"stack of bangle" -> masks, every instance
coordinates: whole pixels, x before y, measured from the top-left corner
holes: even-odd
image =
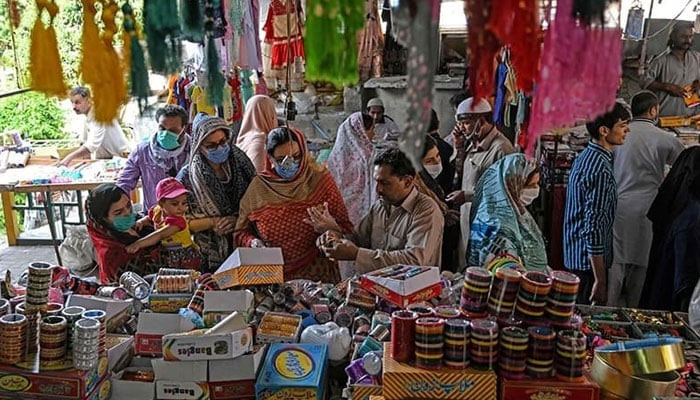
[[[59,303],[48,303],[47,306],[46,310],[44,314],[48,316],[60,316],[63,309],[63,304]]]
[[[146,298],[150,293],[150,286],[142,277],[132,271],[128,271],[123,273],[120,277],[119,282],[122,287],[132,296],[138,300],[142,300]]]
[[[155,284],[155,288],[158,293],[192,293],[194,288],[195,281],[190,274],[184,275],[158,275]]]
[[[446,321],[445,326],[444,354],[443,361],[445,365],[452,368],[465,369],[469,366],[469,353],[470,331],[470,325],[469,321],[462,319],[451,319]]]
[[[573,382],[580,382],[584,380],[583,373],[586,354],[586,337],[582,332],[576,331],[562,331],[558,334],[555,358],[555,366],[557,378],[564,381]]]
[[[415,350],[415,324],[418,316],[415,312],[400,310],[392,312],[391,323],[391,357],[398,362],[408,362],[413,359]]]
[[[548,297],[546,310],[549,320],[559,324],[568,322],[573,315],[580,282],[580,280],[575,274],[564,271],[554,271],[552,274],[552,288]]]
[[[516,316],[525,322],[525,325],[536,325],[538,321],[544,315],[547,302],[547,297],[551,289],[552,281],[548,275],[537,271],[528,271],[523,276],[518,293],[515,311]]]
[[[81,318],[82,318],[82,314],[85,310],[85,308],[80,306],[70,306],[62,309],[61,315],[66,319],[67,325],[67,348],[72,350],[73,340],[74,323]]]
[[[459,308],[451,305],[441,305],[433,309],[433,311],[436,317],[446,319],[446,320],[459,318],[463,316]]]
[[[61,316],[54,315],[45,317],[41,320],[40,329],[40,360],[42,363],[62,360],[66,354],[67,320]]]
[[[487,269],[479,267],[471,267],[466,269],[461,299],[461,308],[463,313],[469,318],[474,319],[483,318],[487,316],[487,310],[489,290],[491,283],[491,274]]]
[[[429,317],[425,318],[419,318],[416,322],[415,333],[415,348],[416,366],[420,368],[429,369],[436,369],[440,368],[443,356],[444,335],[445,321],[439,318]]]
[[[26,307],[26,303],[22,303],[18,304],[15,308],[16,313],[21,314],[25,316],[27,321],[26,335],[27,343],[27,353],[31,354],[36,352],[38,348],[37,337],[38,339],[38,322],[40,315],[38,310],[29,308],[28,310]]]
[[[472,328],[470,345],[471,365],[472,367],[479,370],[489,370],[494,369],[498,359],[498,326],[495,321],[484,319],[480,319],[471,321]]]
[[[525,379],[525,374],[529,336],[528,331],[517,327],[507,327],[502,329],[500,333],[499,368],[500,375],[505,378],[512,379]]]
[[[100,340],[101,323],[98,319],[88,318],[82,318],[74,323],[73,342],[73,367],[80,370],[89,370],[93,368],[98,364],[99,356],[98,352]]]
[[[530,340],[528,349],[527,366],[527,372],[530,377],[537,378],[544,378],[552,376],[552,372],[554,360],[554,349],[556,341],[556,334],[552,329],[543,327],[530,327],[528,330],[530,336]]]
[[[522,275],[519,271],[507,268],[501,268],[496,271],[493,284],[490,293],[488,306],[490,314],[495,316],[500,320],[507,319],[512,313],[515,304]]]
[[[107,354],[106,341],[106,312],[102,310],[87,310],[82,313],[82,318],[94,319],[100,321],[98,352],[100,356],[104,356]]]
[[[0,317],[0,341],[2,345],[0,348],[0,363],[7,364],[13,364],[21,362],[27,351],[27,332],[28,322],[26,316],[19,314],[7,314]]]
[[[407,311],[415,312],[418,316],[418,318],[425,318],[434,316],[434,312],[432,308],[430,303],[424,302],[409,304],[406,308]]]
[[[27,288],[25,296],[25,309],[28,311],[37,311],[44,312],[47,308],[49,288],[51,282],[52,270],[50,264],[38,262],[34,262],[29,265],[28,270],[28,279]]]

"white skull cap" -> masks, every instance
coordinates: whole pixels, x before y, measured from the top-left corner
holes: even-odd
[[[467,114],[483,114],[487,113],[492,112],[492,108],[490,104],[486,100],[482,98],[474,105],[474,98],[470,97],[459,104],[457,110],[456,115]]]
[[[372,99],[368,101],[367,106],[368,109],[373,106],[378,106],[384,108],[384,104],[382,100],[379,98],[372,98]]]

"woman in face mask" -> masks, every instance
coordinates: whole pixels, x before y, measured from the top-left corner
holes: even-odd
[[[199,120],[192,139],[192,151],[187,164],[176,177],[189,190],[188,203],[188,221],[192,224],[203,226],[204,230],[193,234],[195,243],[199,246],[202,257],[201,272],[214,272],[234,250],[232,235],[239,209],[239,203],[255,174],[255,170],[249,158],[238,148],[230,145],[231,130],[222,118],[205,116]]]
[[[140,226],[136,223],[137,217],[127,193],[115,184],[102,184],[91,191],[86,201],[87,226],[88,232],[96,250],[100,275],[100,281],[104,284],[117,282],[121,274],[126,271],[132,271],[142,276],[157,272],[162,265],[159,246],[143,249],[134,254],[130,254],[126,251],[126,247],[153,231],[152,226]]]
[[[342,197],[330,173],[314,161],[308,153],[304,136],[301,132],[283,127],[274,129],[267,135],[266,150],[270,167],[254,178],[241,202],[240,213],[234,236],[236,245],[251,247],[281,247],[285,263],[285,280],[302,279],[334,283],[341,279],[337,263],[323,256],[316,246],[316,239],[329,228],[347,234],[353,229]],[[317,221],[326,221],[327,226]]]
[[[522,154],[513,154],[505,157],[488,168],[477,183],[472,210],[471,228],[469,241],[468,266],[483,266],[488,256],[507,253],[521,258],[526,269],[544,271],[547,267],[547,258],[542,233],[527,208],[539,194],[539,173],[535,161]]]

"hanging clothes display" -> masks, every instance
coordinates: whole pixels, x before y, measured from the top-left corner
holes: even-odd
[[[296,0],[272,0],[263,29],[266,33],[265,42],[271,45],[271,68],[276,69],[281,69],[286,67],[288,58],[288,49],[290,62],[294,62],[298,59],[305,59],[304,45],[301,21],[302,17],[301,6]]]
[[[365,0],[365,24],[359,39],[358,61],[360,82],[364,82],[370,78],[382,76],[383,64],[384,37],[381,30],[378,11],[378,4],[376,0]]]
[[[425,137],[431,118],[432,93],[436,66],[439,43],[439,19],[441,0],[408,0],[400,2],[395,14],[395,23],[399,34],[397,38],[401,43],[409,48],[407,68],[406,100],[408,104],[406,111],[407,117],[403,134],[399,136],[399,147],[413,163],[414,167],[418,170],[422,169],[422,160]]]
[[[384,0],[382,8],[382,19],[386,24],[386,29],[383,56],[383,66],[384,74],[388,76],[397,75],[404,75],[406,71],[407,50],[397,42],[394,36],[390,0]]]
[[[238,76],[235,72],[230,74],[228,78],[228,83],[231,88],[231,96],[232,100],[233,114],[232,118],[233,122],[241,121],[242,119],[244,109],[241,94],[241,83]]]
[[[259,0],[228,0],[231,2],[230,6],[229,17],[233,28],[233,38],[231,46],[236,48],[236,64],[242,68],[256,70],[261,70],[263,67],[260,41],[259,36]]]
[[[491,16],[492,0],[470,0],[465,2],[465,13],[469,24],[468,47],[468,54],[469,64],[468,68],[469,78],[469,87],[473,92],[475,99],[493,96],[494,86],[494,68],[495,58],[501,46],[499,40],[491,31],[487,29],[487,24]]]
[[[177,2],[170,0],[144,0],[143,14],[144,26],[144,30],[146,38],[150,64],[153,71],[162,74],[167,74],[178,71],[182,60],[182,48],[180,39],[181,33],[178,12]]]
[[[575,123],[576,119],[588,119],[593,118],[610,109],[614,105],[622,69],[622,51],[621,30],[617,28],[600,28],[588,26],[574,18],[572,12],[573,0],[558,0],[555,19],[549,24],[544,43],[537,86],[534,92],[529,134],[526,139],[528,153],[533,154],[536,138],[550,130]],[[596,53],[596,57],[589,56]]]

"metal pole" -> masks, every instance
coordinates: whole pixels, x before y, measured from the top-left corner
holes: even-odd
[[[640,63],[638,71],[638,75],[641,77],[645,74],[646,64],[647,37],[649,33],[649,27],[652,14],[653,11],[654,1],[652,0],[650,2],[650,7],[649,11],[648,18],[649,23],[645,23],[644,30],[644,36],[642,44],[640,59]],[[659,0],[660,4],[661,0]]]

